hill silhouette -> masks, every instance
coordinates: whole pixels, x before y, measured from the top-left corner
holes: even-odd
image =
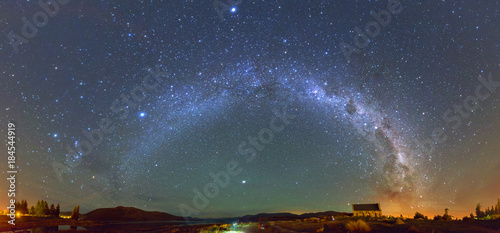
[[[324,211],[326,212],[308,213],[300,214],[300,215],[289,213],[261,213],[254,215],[247,215],[237,218],[241,221],[257,221],[260,219],[258,218],[266,219],[266,221],[291,220],[302,219],[314,217],[327,216],[348,216],[351,214],[347,213],[332,211]]]
[[[184,221],[184,217],[177,216],[162,212],[154,211],[146,211],[132,207],[127,207],[119,206],[114,208],[100,208],[92,211],[82,216],[84,220],[101,221],[124,221],[128,222],[139,221]]]

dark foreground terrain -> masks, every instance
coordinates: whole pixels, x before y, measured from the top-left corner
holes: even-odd
[[[406,220],[373,220],[357,221],[357,219],[348,217],[337,219],[334,221],[319,221],[315,222],[298,220],[292,221],[271,221],[263,223],[266,229],[261,229],[258,222],[240,222],[236,224],[212,224],[178,225],[180,223],[155,222],[104,223],[93,221],[73,221],[69,219],[30,217],[24,216],[17,219],[16,226],[8,225],[6,216],[0,216],[0,232],[29,230],[32,232],[53,232],[57,231],[62,232],[174,232],[181,233],[200,232],[205,233],[212,232],[259,232],[263,233],[274,232],[361,232],[372,232],[389,233],[400,232],[423,233],[446,233],[450,232],[459,233],[500,233],[500,220],[482,221],[450,221],[414,220],[410,219]]]
[[[484,233],[500,233],[500,221],[443,221],[405,220],[396,222],[396,220],[371,220],[363,221],[363,224],[359,224],[355,219],[347,218],[339,220],[326,222],[294,222],[286,221],[270,223],[267,229],[263,230],[253,225],[247,228],[244,232],[326,232],[363,232],[392,233],[396,232],[425,233]]]

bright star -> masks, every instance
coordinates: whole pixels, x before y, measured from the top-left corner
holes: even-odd
[[[236,7],[232,7],[234,8],[231,8],[231,12],[234,12],[232,13],[236,12]]]
[[[59,134],[54,134],[53,137],[57,137],[58,135]]]
[[[247,182],[244,180],[241,182],[244,184]]]
[[[138,115],[141,117],[147,116],[146,115],[146,113],[143,112]]]

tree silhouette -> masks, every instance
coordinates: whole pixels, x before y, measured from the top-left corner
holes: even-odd
[[[27,201],[25,200],[21,200],[20,205],[19,212],[22,214],[27,214],[29,213]]]
[[[447,207],[445,210],[445,214],[443,215],[443,219],[448,221],[451,220],[452,220],[452,218],[448,213],[449,209]]]
[[[498,198],[498,199],[495,211],[496,214],[500,214],[500,198]]]
[[[26,200],[22,200],[19,202],[16,201],[14,204],[15,204],[16,212],[20,213],[21,214],[28,214],[29,212],[28,205]]]
[[[37,216],[41,216],[50,215],[50,210],[47,202],[43,200],[39,200],[34,208],[34,214]]]
[[[71,219],[76,220],[78,220],[79,214],[79,205],[78,205],[74,207],[71,215]]]
[[[42,216],[44,211],[43,208],[42,204],[40,200],[38,200],[36,205],[35,206],[35,215],[38,216]]]
[[[14,204],[15,206],[15,210],[18,211],[19,211],[21,204],[17,201],[16,200]]]
[[[31,206],[31,208],[28,207],[28,204],[26,200],[22,200],[19,202],[15,202],[16,209],[16,213],[17,212],[21,214],[26,214],[38,216],[59,216],[60,211],[60,207],[58,203],[56,209],[53,204],[51,204],[49,209],[47,201],[42,200],[38,200],[35,206]]]
[[[58,217],[59,217],[60,213],[60,207],[59,203],[58,203],[55,210],[55,214],[54,215]]]
[[[476,214],[477,218],[482,218],[484,217],[484,213],[485,212],[481,211],[481,206],[479,202],[476,207]]]
[[[29,212],[28,204],[26,200],[24,200],[23,209],[24,213],[26,214],[30,213]]]
[[[423,219],[426,217],[424,215],[418,212],[416,212],[414,218],[415,219]]]
[[[47,202],[45,201],[43,201],[43,205],[44,215],[50,215],[50,210]]]
[[[54,216],[55,214],[55,210],[56,212],[54,205],[55,204],[51,204],[50,208],[49,213],[50,216]]]

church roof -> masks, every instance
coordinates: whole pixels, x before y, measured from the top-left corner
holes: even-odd
[[[377,204],[353,204],[353,211],[381,211],[379,203],[375,203]]]

